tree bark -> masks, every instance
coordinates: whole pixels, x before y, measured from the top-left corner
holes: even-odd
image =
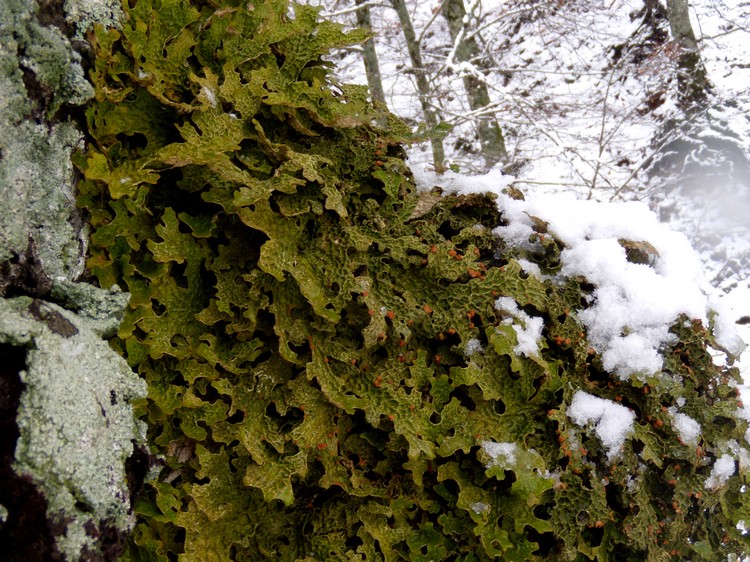
[[[508,157],[503,133],[494,115],[487,114],[477,117],[477,133],[487,171],[499,162],[507,163]],[[465,25],[464,20],[466,13],[463,0],[446,0],[443,7],[442,14],[447,22],[452,40],[454,44],[459,41],[456,47],[456,60],[460,62],[469,61],[480,54],[480,49],[475,37],[460,39],[460,35]],[[479,111],[490,104],[490,96],[485,82],[475,76],[465,75],[463,81],[469,106],[472,111]]]
[[[391,0],[392,5],[396,11],[401,24],[416,81],[419,99],[423,112],[428,131],[434,131],[438,123],[438,115],[430,103],[431,89],[426,74],[426,70],[422,60],[420,47],[418,43],[407,7],[404,0]],[[444,149],[441,138],[431,135],[430,139],[432,147],[434,165],[437,171],[442,171],[445,158]]]
[[[372,100],[375,104],[382,104],[385,108],[386,104],[374,38],[370,38],[363,44],[363,60],[368,83]],[[355,4],[360,8],[356,11],[357,23],[360,26],[372,30],[369,6],[366,4],[366,0],[355,0]]]
[[[671,34],[680,49],[678,60],[678,82],[680,101],[683,110],[688,113],[705,104],[710,85],[700,54],[695,34],[690,21],[688,0],[667,0],[667,16],[669,21]]]

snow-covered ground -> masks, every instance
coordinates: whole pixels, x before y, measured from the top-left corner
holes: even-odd
[[[408,2],[434,92],[431,102],[454,127],[444,142],[449,163],[469,174],[481,174],[483,164],[460,73],[469,71],[486,78],[496,118],[505,135],[514,181],[539,208],[560,206],[559,192],[589,202],[572,211],[573,201],[562,206],[571,214],[560,216],[559,236],[570,235],[569,228],[593,228],[591,214],[628,216],[634,206],[592,207],[594,201],[641,201],[645,204],[630,219],[628,234],[619,236],[648,241],[659,249],[661,271],[650,271],[673,281],[682,276],[685,293],[663,297],[656,302],[679,302],[697,317],[704,317],[708,307],[726,309],[722,316],[727,327],[750,314],[750,126],[750,61],[746,45],[750,44],[750,4],[745,0],[690,0],[692,21],[713,88],[709,108],[686,121],[677,106],[676,52],[665,20],[647,22],[642,0],[615,0],[605,3],[574,0],[555,2],[536,0],[467,0],[468,25],[484,48],[482,57],[461,66],[451,59],[452,44],[445,20],[439,15],[440,1]],[[389,109],[415,126],[423,120],[398,18],[392,9],[372,2],[372,22]],[[654,155],[659,152],[658,139],[668,135],[670,118],[694,137],[669,177],[654,175]],[[611,281],[610,292],[631,294],[631,301],[617,305],[627,323],[635,301],[654,303],[653,293],[635,289],[647,280],[625,280],[633,268],[624,261],[621,279]],[[357,49],[339,53],[336,62],[341,81],[367,83]],[[428,142],[410,147],[410,164],[423,179],[432,167]],[[341,0],[317,0],[333,18],[353,27],[352,3]],[[688,257],[684,236],[676,255],[655,215],[680,232],[700,251],[700,258]],[[592,266],[606,253],[582,249],[575,266],[593,276]],[[472,181],[496,189],[511,179],[495,173]],[[739,364],[746,380],[750,381],[750,351],[744,353]],[[618,243],[610,235],[591,240],[591,247]],[[745,341],[750,342],[750,323],[735,326]],[[704,159],[710,165],[696,174],[689,166]],[[462,180],[443,176],[436,183],[462,185]],[[648,333],[655,334],[648,322],[637,324]],[[647,213],[646,205],[658,214]]]

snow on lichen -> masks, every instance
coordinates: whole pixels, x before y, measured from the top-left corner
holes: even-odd
[[[473,355],[478,352],[480,353],[483,351],[483,347],[480,341],[475,338],[471,338],[466,344],[464,349],[464,353],[467,357],[471,357]]]
[[[491,461],[488,466],[497,466],[504,467],[514,465],[516,462],[516,455],[518,446],[514,443],[503,442],[483,441],[481,445],[484,451],[491,459]]]
[[[129,500],[130,492],[125,463],[137,444],[146,440],[142,425],[134,419],[132,401],[145,396],[145,385],[105,340],[115,334],[129,295],[76,282],[84,272],[89,230],[82,212],[75,206],[76,187],[71,156],[84,138],[72,120],[61,117],[59,110],[74,111],[93,96],[93,89],[85,76],[80,57],[67,34],[72,31],[78,40],[97,21],[113,25],[120,11],[119,2],[108,0],[68,0],[64,5],[12,0],[0,3],[0,197],[4,204],[0,219],[0,344],[20,349],[26,361],[18,375],[23,385],[15,421],[19,431],[12,468],[16,476],[31,482],[46,499],[49,531],[63,560],[93,559],[122,539],[135,523]],[[6,513],[12,527],[25,516],[29,506],[22,502]]]
[[[544,323],[543,318],[530,316],[520,309],[515,301],[509,297],[499,297],[495,303],[495,309],[503,314],[511,316],[503,321],[504,324],[512,326],[517,336],[517,344],[514,349],[515,352],[530,357],[538,356],[539,352],[538,344]]]
[[[526,195],[524,199],[512,198],[501,192],[513,180],[496,169],[482,176],[464,177],[448,172],[439,178],[432,172],[417,169],[414,176],[423,190],[439,184],[446,192],[463,194],[492,192],[498,195],[498,205],[508,223],[494,229],[495,234],[507,243],[533,250],[539,246],[534,239],[540,223],[562,243],[560,278],[582,276],[595,287],[591,305],[577,314],[587,329],[590,342],[601,355],[605,369],[617,373],[624,381],[634,376],[643,381],[662,370],[663,362],[661,350],[674,339],[669,327],[682,315],[711,324],[718,342],[730,356],[738,356],[745,346],[706,281],[700,259],[685,236],[660,223],[654,213],[643,203],[606,203],[578,200],[570,194]],[[523,263],[527,272],[537,277],[541,273]]]
[[[592,306],[579,312],[579,317],[587,328],[590,341],[602,355],[604,367],[626,379],[634,375],[642,378],[658,372],[663,364],[660,349],[674,339],[668,330],[681,314],[706,321],[711,308],[710,291],[703,277],[700,262],[684,235],[673,232],[658,222],[656,217],[645,205],[638,203],[605,204],[562,196],[551,196],[522,202],[503,197],[500,204],[514,226],[497,228],[498,234],[519,243],[526,243],[533,230],[528,215],[542,217],[565,246],[561,254],[562,267],[561,274],[568,277],[581,275],[596,287]],[[648,242],[655,250],[653,264],[630,262],[623,240]],[[736,343],[728,342],[730,346],[736,348]]]
[[[705,486],[710,489],[717,489],[723,485],[734,475],[736,467],[734,458],[728,454],[724,454],[715,461],[710,474],[705,482]]]
[[[678,412],[676,407],[670,407],[669,412],[673,421],[673,426],[677,431],[683,442],[693,446],[697,445],[701,432],[701,427],[699,423],[688,415]]]
[[[478,515],[487,511],[491,508],[488,504],[481,502],[474,502],[469,505],[473,512]]]
[[[624,406],[611,401],[597,397],[582,391],[577,391],[574,396],[567,410],[567,416],[578,426],[585,427],[592,423],[596,434],[608,451],[608,457],[610,461],[615,458],[624,444],[626,439],[632,432],[636,414]]]

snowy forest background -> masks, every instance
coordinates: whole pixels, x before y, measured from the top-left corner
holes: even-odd
[[[750,341],[750,56],[750,2],[741,0],[613,0],[608,2],[583,0],[430,0],[310,0],[323,7],[323,16],[353,27],[370,27],[374,37],[364,45],[339,51],[333,59],[341,82],[369,84],[374,100],[402,118],[423,138],[409,149],[409,162],[414,170],[450,170],[476,175],[499,169],[515,178],[514,185],[526,192],[573,192],[578,198],[602,201],[643,201],[676,230],[684,232],[701,255],[708,280],[724,298],[745,342]],[[750,356],[746,351],[739,365],[747,381],[750,376]]]

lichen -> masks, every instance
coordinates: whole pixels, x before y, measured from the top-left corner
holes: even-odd
[[[61,116],[63,106],[69,110],[89,100],[94,90],[84,75],[80,58],[65,33],[70,23],[85,31],[93,18],[115,11],[78,8],[69,1],[68,25],[64,21],[61,4],[6,0],[0,3],[0,197],[4,203],[0,221],[0,344],[26,357],[20,374],[3,372],[3,377],[20,377],[23,388],[15,420],[13,430],[19,429],[12,470],[3,458],[3,474],[34,482],[43,524],[45,502],[48,521],[37,530],[40,537],[50,531],[62,556],[68,560],[102,556],[101,547],[114,548],[132,526],[129,484],[125,476],[125,461],[145,436],[133,415],[133,401],[145,394],[145,385],[105,341],[116,332],[129,295],[75,282],[83,275],[88,232],[81,211],[76,208],[74,172],[70,156],[83,137],[74,124]],[[17,500],[11,510],[5,511],[12,527],[28,515],[22,500]],[[3,552],[14,559],[22,552],[39,553],[35,546],[10,543]]]
[[[66,16],[66,20],[75,26],[76,30],[74,37],[77,39],[83,39],[86,33],[90,31],[96,24],[112,27],[119,27],[122,20],[122,11],[120,7],[120,3],[116,0],[65,0],[64,9]]]
[[[145,383],[134,374],[123,359],[115,354],[101,336],[103,329],[109,328],[101,307],[96,308],[96,319],[85,313],[86,306],[77,314],[51,303],[27,297],[0,299],[0,343],[27,348],[26,368],[21,374],[21,382],[25,385],[16,420],[20,433],[15,452],[15,469],[19,474],[29,475],[48,500],[48,519],[57,522],[66,532],[56,537],[59,550],[70,560],[77,560],[86,549],[96,551],[96,536],[91,535],[90,528],[114,527],[122,531],[131,528],[133,522],[125,473],[125,461],[133,452],[134,444],[143,441],[142,429],[133,418],[132,401],[145,395]],[[112,293],[89,286],[85,291],[103,293],[116,304],[110,314],[115,320],[128,296],[121,293]]]
[[[551,234],[534,233],[532,243],[506,246],[491,230],[505,219],[490,195],[427,197],[418,195],[400,149],[404,127],[392,116],[383,129],[362,88],[335,84],[322,57],[329,49],[366,36],[348,36],[331,23],[318,22],[315,8],[279,1],[206,3],[181,0],[125,2],[122,30],[97,28],[93,41],[96,57],[91,75],[97,94],[86,115],[92,143],[74,157],[85,179],[80,185],[79,204],[89,211],[93,230],[88,265],[102,286],[119,286],[133,295],[113,345],[148,382],[148,403],[139,411],[166,466],[135,506],[140,518],[124,560],[339,560],[646,559],[693,558],[709,550],[718,561],[749,546],[734,522],[748,509],[741,490],[748,476],[742,467],[713,489],[703,485],[731,440],[744,451],[746,422],[737,418],[736,371],[715,366],[707,348],[713,337],[703,326],[680,317],[661,353],[667,378],[623,380],[606,369],[588,338],[579,314],[591,303],[593,288],[583,277],[560,274],[563,244]],[[613,455],[591,423],[576,424],[567,413],[579,391],[613,403],[633,424]],[[680,399],[682,411],[706,429],[699,448],[679,441],[668,409]],[[493,443],[513,452],[495,457]]]
[[[55,28],[41,26],[36,19],[36,3],[10,0],[0,4],[0,121],[0,196],[4,203],[4,211],[0,217],[0,263],[28,254],[31,245],[47,276],[74,279],[83,272],[80,228],[76,228],[77,214],[74,203],[75,197],[71,182],[73,171],[69,156],[81,138],[74,125],[66,123],[51,124],[38,122],[46,116],[51,116],[65,103],[80,104],[90,98],[94,91],[83,75],[79,57],[63,34]]]

